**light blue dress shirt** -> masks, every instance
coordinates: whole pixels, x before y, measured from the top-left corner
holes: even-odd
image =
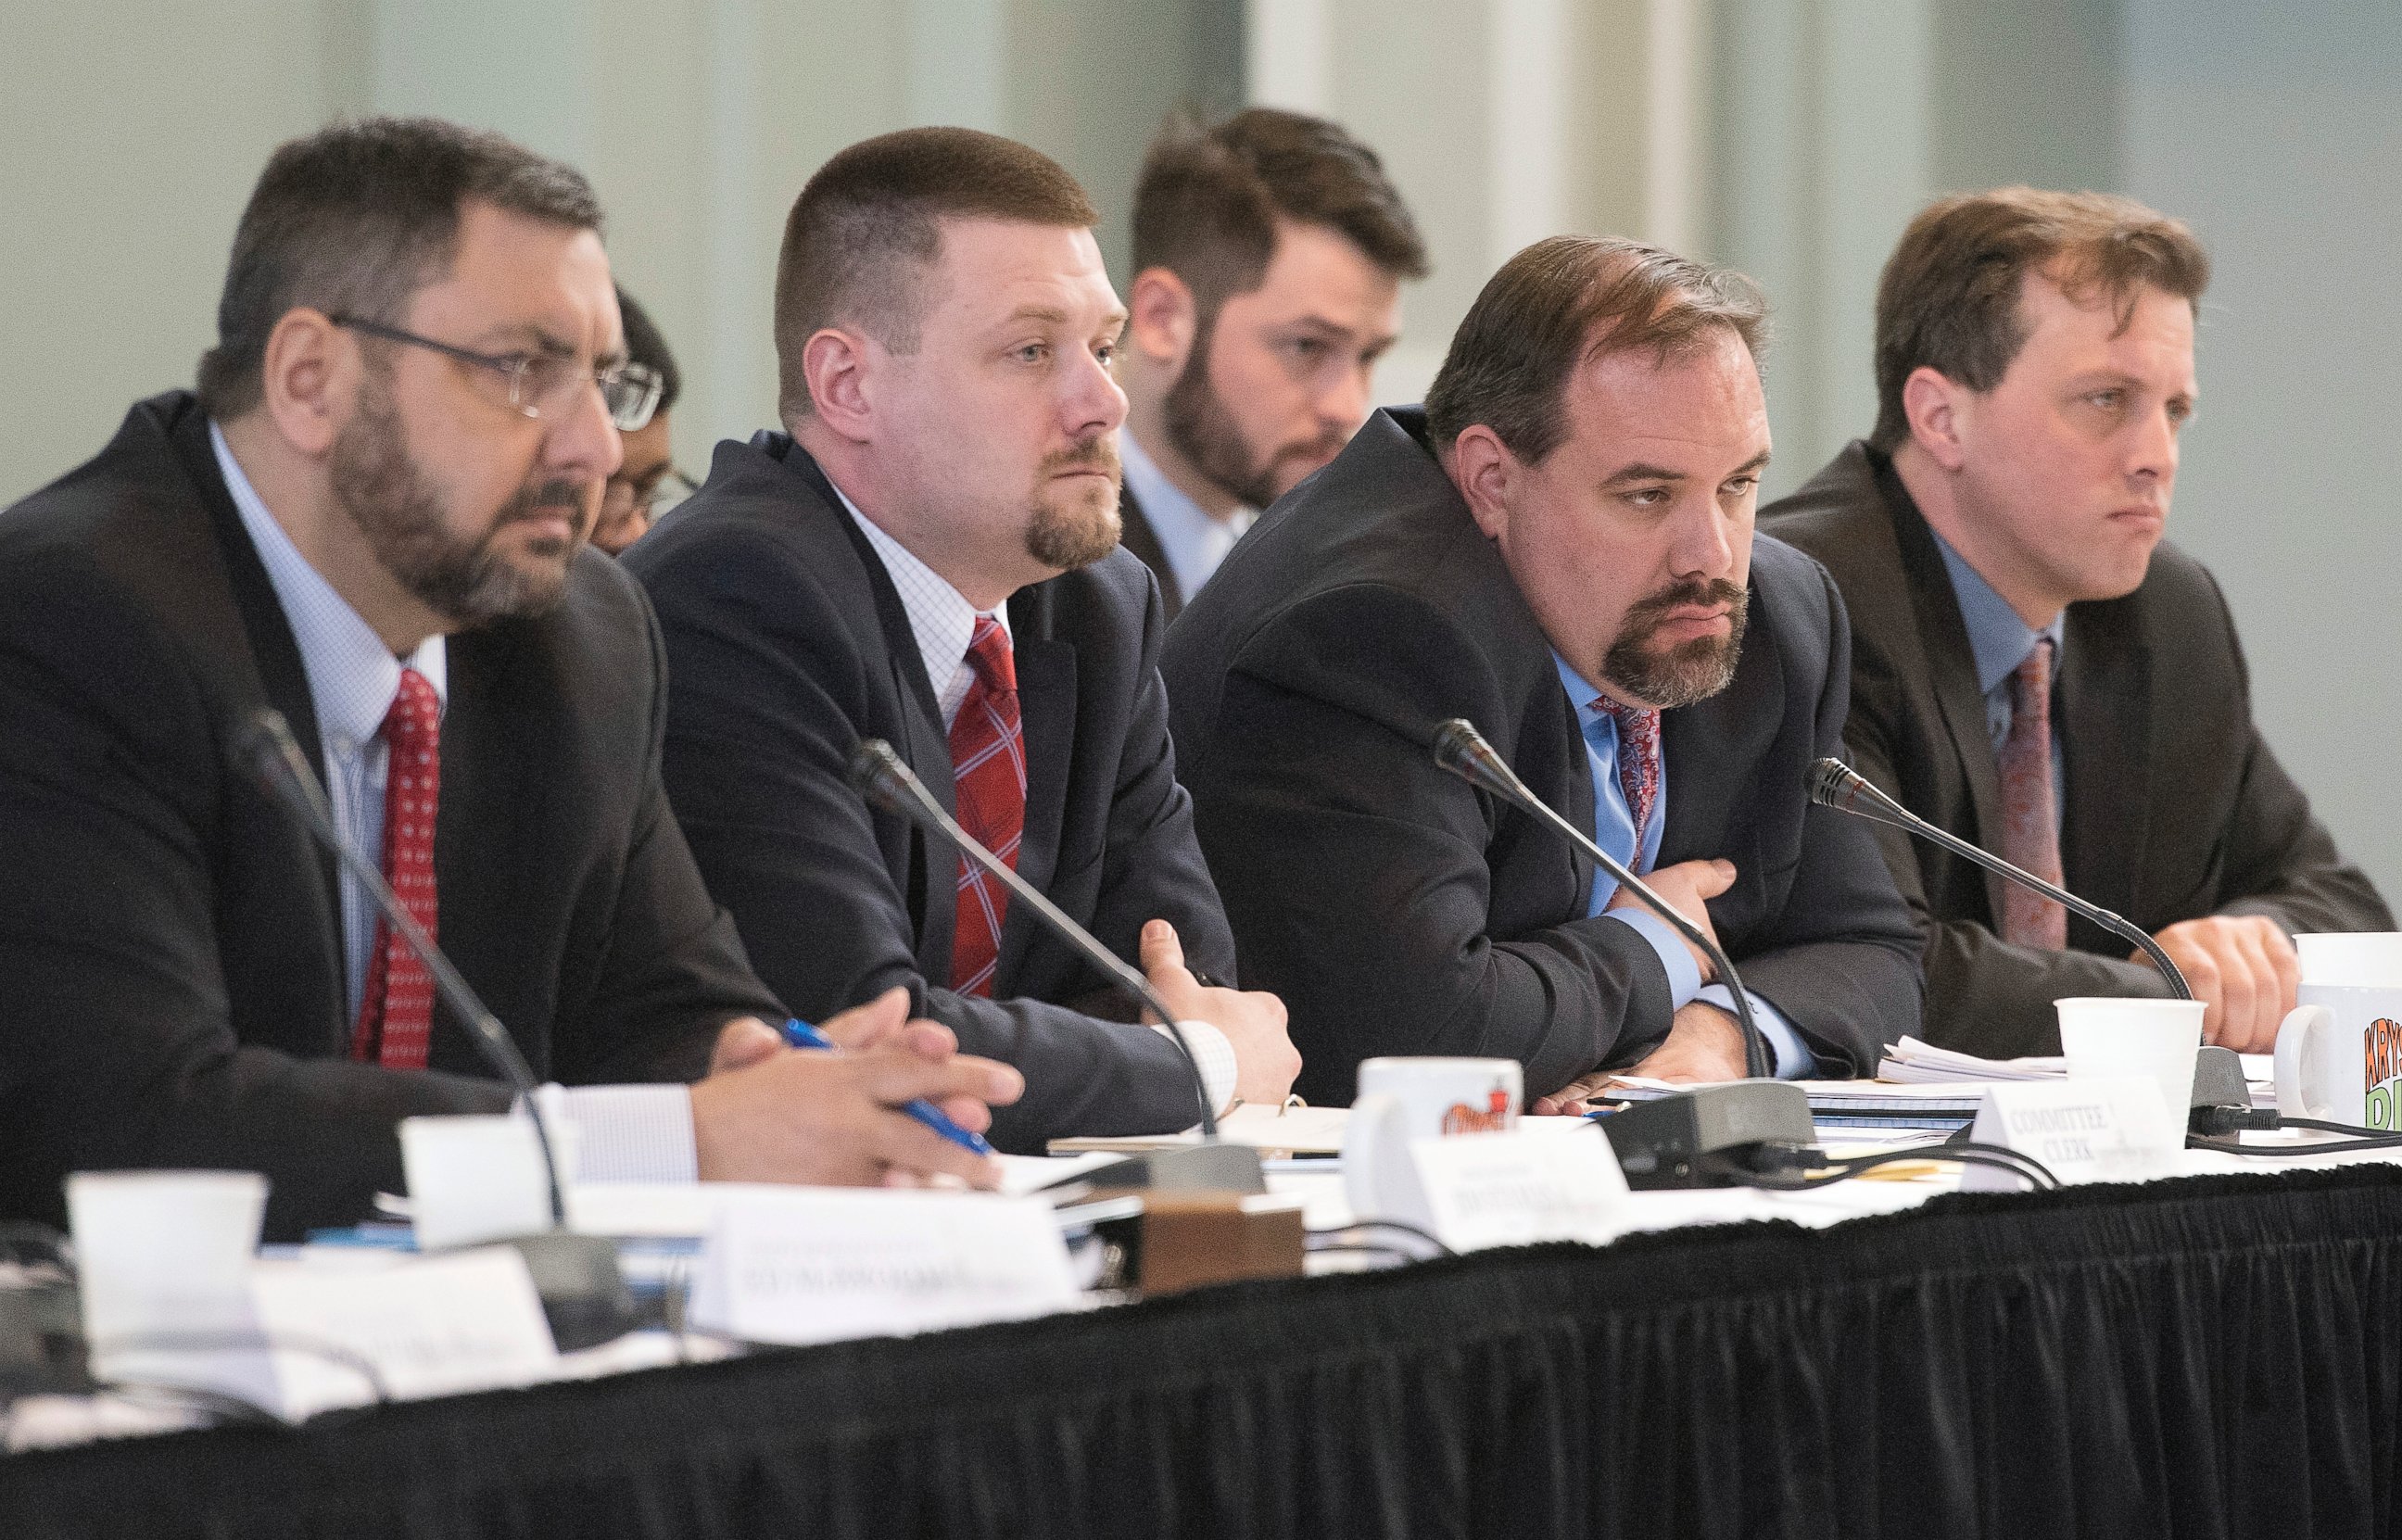
[[[1240,508],[1228,519],[1214,518],[1159,469],[1130,431],[1122,429],[1119,435],[1124,478],[1156,537],[1182,599],[1189,602],[1258,516],[1256,509]]]
[[[209,431],[216,462],[245,530],[262,561],[300,654],[317,721],[328,804],[338,828],[356,848],[378,859],[381,852],[389,750],[380,732],[406,667],[419,670],[447,707],[447,645],[440,634],[427,639],[405,660],[395,657],[367,624],[301,554],[250,483],[214,420]],[[556,1122],[572,1121],[580,1133],[574,1168],[580,1180],[689,1181],[697,1175],[688,1092],[679,1085],[542,1087],[544,1111]],[[338,902],[343,942],[346,1022],[356,1022],[380,912],[346,868],[338,873]]]
[[[1997,757],[2009,734],[2015,712],[2012,678],[2040,639],[2049,637],[2053,642],[2052,679],[2058,681],[2064,650],[2064,610],[2041,629],[2029,628],[2015,611],[1939,532],[1935,537],[1966,626],[1981,691],[1984,698],[1990,742]],[[2055,818],[2064,815],[2064,774],[2061,735],[2053,732],[2050,748]]]
[[[1634,819],[1618,776],[1620,738],[1615,719],[1593,704],[1599,693],[1553,652],[1555,669],[1576,713],[1587,749],[1594,791],[1594,840],[1603,849],[1639,874],[1649,873],[1655,864],[1665,822],[1670,791],[1664,763],[1640,853],[1635,849]],[[1733,994],[1722,984],[1703,985],[1698,965],[1680,935],[1648,908],[1607,909],[1619,885],[1607,872],[1596,869],[1587,909],[1588,917],[1604,916],[1634,928],[1652,946],[1667,973],[1674,1010],[1698,999],[1734,1012]],[[1817,1063],[1792,1025],[1765,999],[1746,990],[1756,1022],[1770,1047],[1779,1079],[1806,1079],[1815,1074]]]

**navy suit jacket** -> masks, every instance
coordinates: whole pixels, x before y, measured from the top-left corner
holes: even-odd
[[[1594,867],[1555,833],[1437,767],[1429,744],[1444,719],[1470,719],[1541,799],[1587,830],[1594,815],[1590,760],[1543,631],[1425,442],[1422,411],[1379,411],[1336,461],[1276,505],[1187,606],[1170,632],[1164,666],[1202,842],[1234,922],[1248,984],[1284,995],[1305,1066],[1298,1089],[1313,1101],[1348,1102],[1360,1060],[1375,1054],[1477,1054],[1520,1059],[1529,1095],[1543,1094],[1600,1066],[1627,1064],[1666,1035],[1671,994],[1660,957],[1640,933],[1612,918],[1585,916]],[[1716,697],[1663,716],[1666,818],[1658,863],[1722,857],[1737,866],[1735,885],[1707,905],[1718,935],[1752,991],[1778,1007],[1832,1074],[1871,1072],[1883,1047],[1919,1024],[1919,938],[1866,826],[1807,804],[1803,776],[1815,756],[1839,751],[1847,692],[1847,633],[1842,602],[1818,565],[1772,539],[1754,543],[1747,633],[1733,681]]]
[[[879,559],[811,458],[782,433],[720,445],[708,483],[626,557],[658,609],[672,669],[666,757],[668,791],[712,892],[730,908],[759,973],[793,1009],[818,1018],[905,984],[918,1012],[951,1025],[965,1050],[1015,1064],[1028,1082],[1020,1103],[996,1111],[994,1140],[1002,1148],[1031,1151],[1055,1135],[1160,1132],[1192,1125],[1199,1112],[1188,1067],[1165,1036],[1132,1024],[1133,1004],[1018,903],[1006,914],[991,999],[949,992],[958,857],[896,815],[870,811],[846,782],[846,765],[862,737],[887,739],[946,807],[954,795],[946,733],[901,598]],[[1029,778],[1018,872],[1121,956],[1133,959],[1140,926],[1154,916],[1175,924],[1194,969],[1233,976],[1233,941],[1193,832],[1190,800],[1178,781],[1156,661],[1165,621],[1147,569],[1117,549],[1097,563],[1021,590],[1008,601]]]

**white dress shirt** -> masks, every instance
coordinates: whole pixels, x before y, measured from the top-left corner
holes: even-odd
[[[829,476],[828,483],[877,555],[902,600],[930,683],[933,684],[946,730],[951,726],[975,678],[966,658],[975,624],[983,614],[951,584],[867,516]],[[1222,1109],[1232,1105],[1238,1065],[1230,1042],[1215,1024],[1197,1021],[1180,1022],[1214,1105]],[[989,613],[1008,634],[1006,604]]]
[[[443,636],[429,637],[406,659],[396,658],[366,622],[299,552],[249,482],[216,423],[210,423],[211,444],[231,499],[267,572],[300,653],[318,725],[332,815],[348,840],[364,853],[381,851],[389,753],[381,730],[406,666],[422,673],[447,708],[447,649]],[[579,1127],[577,1174],[583,1180],[693,1180],[697,1174],[689,1093],[678,1084],[543,1089],[545,1114],[570,1119]],[[346,1023],[358,1015],[380,914],[358,880],[345,869],[338,876],[344,959]]]
[[[1256,519],[1258,511],[1244,506],[1223,520],[1212,516],[1160,470],[1129,430],[1122,429],[1119,435],[1124,479],[1155,536],[1175,580],[1180,599],[1190,601]]]

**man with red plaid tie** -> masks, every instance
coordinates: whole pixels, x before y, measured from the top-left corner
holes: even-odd
[[[1017,1086],[1008,1067],[958,1055],[947,1030],[904,1020],[898,991],[826,1028],[850,1053],[794,1052],[761,1018],[780,1019],[690,860],[658,779],[661,655],[638,588],[585,543],[626,431],[648,417],[657,391],[627,363],[596,200],[581,175],[498,138],[435,121],[380,119],[331,128],[277,151],[243,214],[200,388],[139,402],[96,460],[0,515],[0,1219],[62,1219],[62,1177],[76,1170],[173,1165],[256,1169],[270,1177],[269,1237],[364,1217],[376,1192],[403,1187],[395,1124],[407,1115],[500,1111],[509,1105],[465,1024],[437,1001],[424,966],[255,779],[234,744],[262,708],[280,710],[325,781],[332,813],[515,1038],[537,1076],[561,1081],[585,1176],[871,1182],[939,1172],[990,1183],[998,1171],[904,1115],[909,1099],[931,1095],[975,1126]]]
[[[925,128],[872,139],[837,154],[804,188],[788,220],[777,284],[782,433],[720,446],[708,483],[628,556],[659,613],[671,667],[666,759],[669,794],[713,893],[728,907],[761,976],[794,1010],[829,1012],[903,984],[922,1012],[1026,1075],[1026,1096],[994,1121],[995,1144],[1024,1151],[1059,1134],[1153,1133],[1190,1126],[1198,1115],[1191,1067],[1090,965],[956,851],[862,804],[844,773],[861,738],[887,739],[972,833],[1114,951],[1136,958],[1193,1038],[1211,1101],[1281,1102],[1299,1066],[1277,999],[1211,983],[1235,972],[1231,940],[1178,782],[1156,662],[1165,620],[1149,571],[1119,547],[1117,432],[1127,409],[1111,364],[1125,316],[1102,268],[1089,199],[1060,166],[1023,144],[967,130]]]

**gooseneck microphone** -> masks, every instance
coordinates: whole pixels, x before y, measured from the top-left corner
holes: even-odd
[[[1139,970],[1124,962],[959,824],[886,740],[873,737],[863,739],[849,763],[848,777],[854,791],[870,804],[903,817],[921,830],[946,842],[1002,883],[1016,900],[1029,907],[1052,932],[1080,952],[1102,973],[1123,986],[1158,1016],[1182,1055],[1194,1085],[1204,1144],[1218,1142],[1218,1125],[1208,1085],[1181,1026]]]
[[[1726,985],[1732,996],[1744,1039],[1746,1075],[1753,1079],[1774,1079],[1765,1039],[1756,1024],[1748,997],[1732,965],[1712,935],[1685,916],[1590,837],[1531,791],[1471,723],[1463,719],[1452,719],[1440,725],[1432,740],[1435,762],[1443,768],[1508,802],[1556,830],[1711,960],[1717,980]]]
[[[1806,777],[1811,802],[1910,833],[2064,906],[2068,911],[2125,940],[2147,955],[2181,1000],[2195,998],[2184,975],[2150,934],[2116,914],[2093,904],[1941,829],[1906,809],[1838,758],[1821,758],[1814,763]]]
[[[570,1232],[555,1148],[531,1070],[513,1038],[394,893],[378,865],[356,848],[334,821],[324,787],[280,711],[265,708],[248,718],[233,739],[233,751],[265,787],[360,883],[385,919],[421,959],[444,1000],[470,1026],[475,1042],[531,1118],[545,1172],[553,1231],[507,1241],[524,1255],[562,1350],[609,1340],[637,1324],[611,1239]]]

